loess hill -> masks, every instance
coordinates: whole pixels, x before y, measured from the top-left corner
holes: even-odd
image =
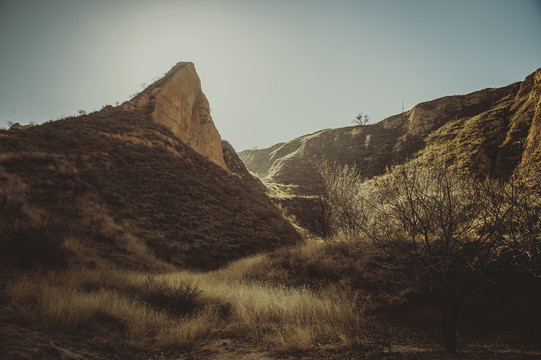
[[[261,183],[250,175],[232,147],[221,139],[210,116],[208,102],[201,90],[200,82],[192,63],[178,63],[169,73],[131,100],[117,107],[108,106],[98,112],[51,122],[38,126],[16,127],[0,132],[0,211],[2,215],[2,266],[29,268],[44,265],[58,267],[72,263],[93,267],[101,261],[131,269],[161,270],[174,266],[206,270],[217,268],[234,259],[297,242],[298,235],[270,201]]]
[[[317,168],[321,163],[356,164],[366,177],[383,174],[389,165],[402,163],[432,150],[441,149],[455,157],[459,164],[475,172],[490,173],[501,173],[512,169],[522,161],[540,161],[541,154],[541,68],[524,80],[501,88],[490,88],[463,95],[448,96],[418,104],[410,110],[390,117],[374,124],[323,130],[263,149],[243,151],[239,153],[249,170],[268,183],[288,185],[298,194],[312,194],[318,186]]]

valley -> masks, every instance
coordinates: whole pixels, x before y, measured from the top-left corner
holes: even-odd
[[[166,75],[123,104],[92,113],[27,127],[16,126],[0,131],[0,304],[0,352],[5,359],[428,359],[440,358],[533,359],[540,357],[541,240],[541,68],[522,81],[504,87],[439,98],[373,124],[323,130],[263,149],[237,151],[218,134],[194,64],[182,62],[174,66]]]

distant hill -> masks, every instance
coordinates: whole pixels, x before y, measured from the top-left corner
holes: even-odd
[[[266,195],[262,184],[250,175],[230,145],[222,141],[210,116],[208,103],[201,89],[200,82],[192,63],[179,63],[165,76],[131,100],[117,107],[108,106],[98,112],[30,127],[14,127],[0,132],[0,209],[2,213],[3,253],[0,257],[0,266],[7,267],[59,266],[61,261],[93,267],[105,261],[124,268],[157,270],[175,266],[205,270],[214,269],[243,256],[297,242],[299,236],[289,223],[285,221]],[[50,237],[56,245],[45,244]],[[56,262],[53,254],[64,256]]]
[[[322,163],[356,164],[367,177],[382,174],[387,166],[404,162],[434,148],[443,148],[454,156],[458,164],[478,173],[496,173],[509,171],[522,161],[539,161],[541,157],[541,69],[538,69],[524,80],[501,88],[486,89],[463,95],[448,96],[418,104],[410,110],[390,117],[374,124],[323,130],[263,149],[241,151],[239,155],[249,170],[268,183],[290,186],[291,191],[297,194],[311,194],[318,185],[317,167]]]

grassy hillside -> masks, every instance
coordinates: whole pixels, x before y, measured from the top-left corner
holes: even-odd
[[[67,247],[77,255],[70,260],[88,264],[100,259],[108,259],[120,267],[159,269],[164,263],[187,268],[214,269],[234,259],[278,246],[295,243],[297,236],[295,232],[282,218],[255,181],[220,168],[193,151],[165,129],[147,120],[141,114],[115,109],[107,109],[97,113],[50,123],[22,130],[3,131],[0,135],[0,176],[2,197],[9,207],[18,206],[22,217],[16,219],[22,228],[31,223],[41,224],[53,222],[62,226]],[[83,249],[87,254],[80,256]]]

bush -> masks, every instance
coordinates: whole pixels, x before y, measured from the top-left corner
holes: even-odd
[[[540,275],[541,271],[540,224],[538,215],[541,203],[541,192],[539,186],[540,170],[534,166],[519,168],[509,177],[504,179],[479,179],[453,165],[447,156],[414,161],[407,164],[393,167],[385,175],[363,183],[356,173],[347,168],[326,174],[326,194],[333,209],[331,224],[343,232],[357,234],[361,238],[370,239],[385,257],[381,260],[382,269],[393,269],[391,273],[384,271],[382,279],[406,288],[424,291],[438,296],[445,349],[453,353],[456,349],[456,327],[465,302],[468,298],[484,295],[475,291],[480,284],[491,283],[500,284]]]
[[[187,283],[178,283],[174,285],[166,282],[158,282],[151,277],[148,277],[141,291],[141,299],[151,307],[156,310],[163,310],[173,315],[182,316],[194,312],[203,305],[200,298],[201,291],[194,285]]]

